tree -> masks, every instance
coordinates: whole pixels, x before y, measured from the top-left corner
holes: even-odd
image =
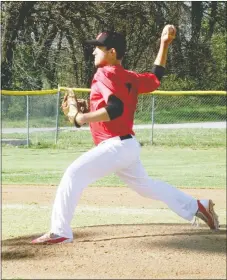
[[[181,80],[190,80],[189,84],[201,89],[212,88],[211,77],[212,72],[217,70],[213,48],[218,40],[223,41],[226,24],[225,20],[226,2],[211,1],[187,2],[141,1],[143,2],[95,1],[39,1],[28,2],[23,1],[19,2],[3,2],[2,7],[3,30],[2,41],[2,86],[6,89],[30,89],[53,88],[58,84],[65,85],[73,85],[79,87],[90,87],[91,80],[95,70],[93,63],[92,48],[84,45],[86,39],[94,38],[102,30],[114,30],[124,33],[127,39],[127,52],[122,64],[127,68],[139,71],[150,71],[159,47],[159,39],[163,26],[168,23],[175,24],[177,28],[177,37],[169,51],[166,74]]]
[[[2,59],[1,66],[2,72],[1,70],[2,76],[1,75],[2,83],[2,87],[6,89],[11,88],[12,82],[12,72],[13,54],[15,49],[17,36],[18,37],[19,30],[23,29],[24,25],[25,18],[30,15],[34,6],[35,2],[25,2],[23,1],[19,2],[2,2],[2,8],[4,12],[4,18],[2,42]]]

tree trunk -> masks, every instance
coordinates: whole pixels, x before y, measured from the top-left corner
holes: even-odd
[[[211,12],[210,16],[209,23],[208,38],[206,39],[210,40],[214,32],[214,30],[217,14],[217,7],[218,3],[217,1],[213,1],[212,3],[211,1]]]
[[[200,32],[201,28],[201,24],[203,16],[203,2],[200,1],[196,2],[192,1],[191,3],[192,5],[192,9],[191,14],[192,12],[191,19],[191,38],[189,46],[189,60],[190,72],[190,76],[194,78],[198,78],[198,68],[199,66],[197,62],[198,54],[200,52],[199,43]]]

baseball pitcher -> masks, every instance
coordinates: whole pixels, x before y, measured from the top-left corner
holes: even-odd
[[[133,121],[139,94],[152,92],[157,89],[164,74],[169,46],[176,35],[176,28],[172,25],[166,25],[161,35],[160,47],[155,61],[150,73],[138,73],[124,69],[121,62],[126,50],[126,41],[123,35],[119,33],[106,31],[101,33],[93,40],[85,42],[94,46],[94,63],[97,69],[92,81],[89,106],[82,100],[78,100],[71,87],[67,90],[62,105],[63,112],[76,127],[80,127],[85,124],[89,124],[95,147],[78,158],[68,167],[63,176],[58,187],[53,207],[51,221],[51,228],[49,232],[32,241],[33,244],[60,243],[73,242],[73,234],[70,225],[77,204],[85,187],[106,175],[114,173],[129,187],[141,195],[164,202],[170,209],[183,218],[190,221],[195,217],[199,217],[213,230],[217,230],[219,226],[218,217],[214,211],[212,199],[198,200],[169,184],[150,178],[144,168],[140,160],[140,145],[136,139],[133,129]]]

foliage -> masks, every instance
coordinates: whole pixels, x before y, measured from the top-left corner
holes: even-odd
[[[225,77],[221,76],[210,81],[207,77],[212,75],[219,65],[225,61],[226,40],[225,33],[225,2],[158,2],[154,1],[130,2],[123,2],[113,1],[109,2],[77,1],[42,2],[37,1],[27,2],[10,2],[4,1],[2,5],[2,20],[3,32],[2,36],[3,46],[2,51],[3,55],[2,64],[2,84],[4,88],[19,89],[38,89],[46,87],[51,88],[59,83],[63,84],[89,87],[94,69],[92,59],[92,49],[85,47],[84,40],[95,36],[103,29],[117,30],[125,34],[128,42],[128,51],[123,62],[126,68],[142,71],[149,71],[155,58],[157,52],[161,30],[166,23],[174,23],[178,30],[178,36],[169,53],[167,74],[174,74],[183,88],[187,88],[191,83],[198,89],[223,88]],[[226,65],[221,65],[221,70],[225,69]]]
[[[33,1],[29,2],[23,1],[14,2],[3,1],[1,6],[2,42],[2,88],[16,90],[30,90],[50,88],[57,88],[58,83],[63,86],[90,87],[90,83],[95,70],[93,64],[92,48],[86,47],[83,40],[95,37],[102,30],[116,30],[125,34],[127,41],[127,52],[123,62],[125,67],[139,72],[150,71],[159,47],[159,40],[162,29],[165,24],[172,23],[178,28],[177,36],[169,51],[166,75],[163,79],[160,89],[165,90],[226,90],[226,20],[225,13],[227,2],[212,1],[198,2],[133,1],[129,2],[113,1]],[[25,108],[25,102],[15,98],[2,98],[3,105],[3,114],[9,112],[12,117],[21,117]],[[44,107],[44,100],[37,100],[37,104],[33,103],[33,114],[51,115],[55,110],[52,97],[46,97]]]
[[[216,34],[212,37],[211,44],[211,52],[213,60],[213,63],[209,70],[211,74],[209,77],[212,83],[213,87],[214,88],[218,90],[227,89],[226,77],[227,69],[226,59],[227,45],[226,46],[227,38],[227,34],[224,35],[220,34]]]
[[[191,90],[189,91],[196,90],[197,88],[195,79],[183,77],[185,78],[177,77],[177,75],[175,74],[171,74],[167,76],[169,77],[164,77],[161,84],[160,90],[179,91],[184,91]]]

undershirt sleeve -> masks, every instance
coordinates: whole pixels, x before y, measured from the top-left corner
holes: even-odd
[[[116,118],[121,116],[123,114],[124,106],[123,102],[117,97],[114,95],[110,95],[107,104],[107,106],[105,107],[109,116],[110,120],[116,119]]]
[[[160,82],[161,80],[164,75],[165,71],[165,67],[158,65],[153,65],[151,72],[151,73],[155,74],[155,75],[158,79]]]

